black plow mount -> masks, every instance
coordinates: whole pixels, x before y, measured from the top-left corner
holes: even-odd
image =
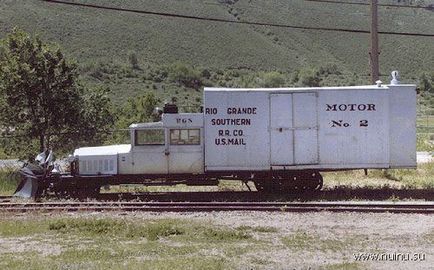
[[[42,183],[44,179],[45,175],[43,168],[35,165],[27,165],[19,171],[21,177],[21,181],[18,186],[13,196],[16,197],[36,199],[40,194],[40,183]]]

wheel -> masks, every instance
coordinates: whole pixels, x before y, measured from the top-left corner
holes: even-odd
[[[258,180],[254,181],[255,186],[258,192],[271,193],[280,193],[282,188],[281,187],[281,183],[278,183],[272,180],[266,180],[268,181],[261,180]]]
[[[273,192],[273,189],[270,183],[266,183],[265,181],[259,180],[258,181],[254,181],[254,184],[258,192],[271,193]]]
[[[68,186],[64,187],[58,188],[54,190],[56,197],[64,199],[77,199],[96,198],[99,194],[100,190],[100,186]]]
[[[318,171],[316,179],[316,183],[317,183],[314,189],[315,190],[319,191],[320,190],[322,189],[323,185],[323,178],[322,176]]]
[[[85,199],[90,198],[97,198],[100,192],[100,186],[82,186],[84,187],[80,187],[77,189],[77,193],[76,196],[79,198]]]

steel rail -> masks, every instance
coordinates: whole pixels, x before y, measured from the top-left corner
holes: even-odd
[[[316,212],[320,211],[339,212],[361,212],[382,213],[386,212],[395,213],[417,213],[430,214],[434,213],[434,203],[428,202],[400,202],[396,203],[392,202],[310,202],[306,203],[302,202],[206,202],[44,202],[40,203],[34,202],[25,203],[19,202],[2,202],[0,205],[0,212],[26,212],[41,211],[45,212],[50,211],[69,212],[92,211],[132,211],[155,212],[201,212],[224,211],[257,211],[280,212]]]
[[[1,195],[0,198],[0,202],[8,202],[12,200],[13,196],[5,196]]]

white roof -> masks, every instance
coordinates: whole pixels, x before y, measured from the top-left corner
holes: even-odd
[[[330,90],[381,90],[379,89],[385,90],[390,89],[388,85],[375,86],[377,85],[364,85],[362,86],[347,86],[325,87],[310,87],[288,88],[222,88],[208,87],[204,88],[204,91],[264,91],[269,92],[290,91],[307,91]]]
[[[129,127],[132,128],[161,128],[163,127],[163,123],[161,121],[159,122],[142,123],[135,123],[130,125]]]
[[[131,148],[131,144],[124,144],[120,145],[101,146],[95,147],[87,147],[79,148],[74,151],[74,156],[87,156],[108,155],[113,155],[126,153],[130,152]]]

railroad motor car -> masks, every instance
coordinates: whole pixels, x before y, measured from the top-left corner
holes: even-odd
[[[342,170],[408,168],[416,168],[416,85],[400,84],[394,79],[391,84],[359,86],[302,88],[251,88],[247,89],[219,88],[205,88],[203,113],[179,113],[176,105],[165,106],[160,122],[131,124],[130,128],[131,144],[77,148],[71,157],[71,172],[67,174],[45,172],[34,178],[31,184],[23,182],[17,191],[20,196],[35,196],[49,190],[71,194],[96,194],[101,186],[113,184],[134,183],[149,185],[173,185],[183,183],[189,185],[215,185],[222,179],[252,181],[258,191],[273,192],[291,192],[295,190],[320,190],[323,183],[321,172]],[[48,164],[44,158],[42,164]]]

